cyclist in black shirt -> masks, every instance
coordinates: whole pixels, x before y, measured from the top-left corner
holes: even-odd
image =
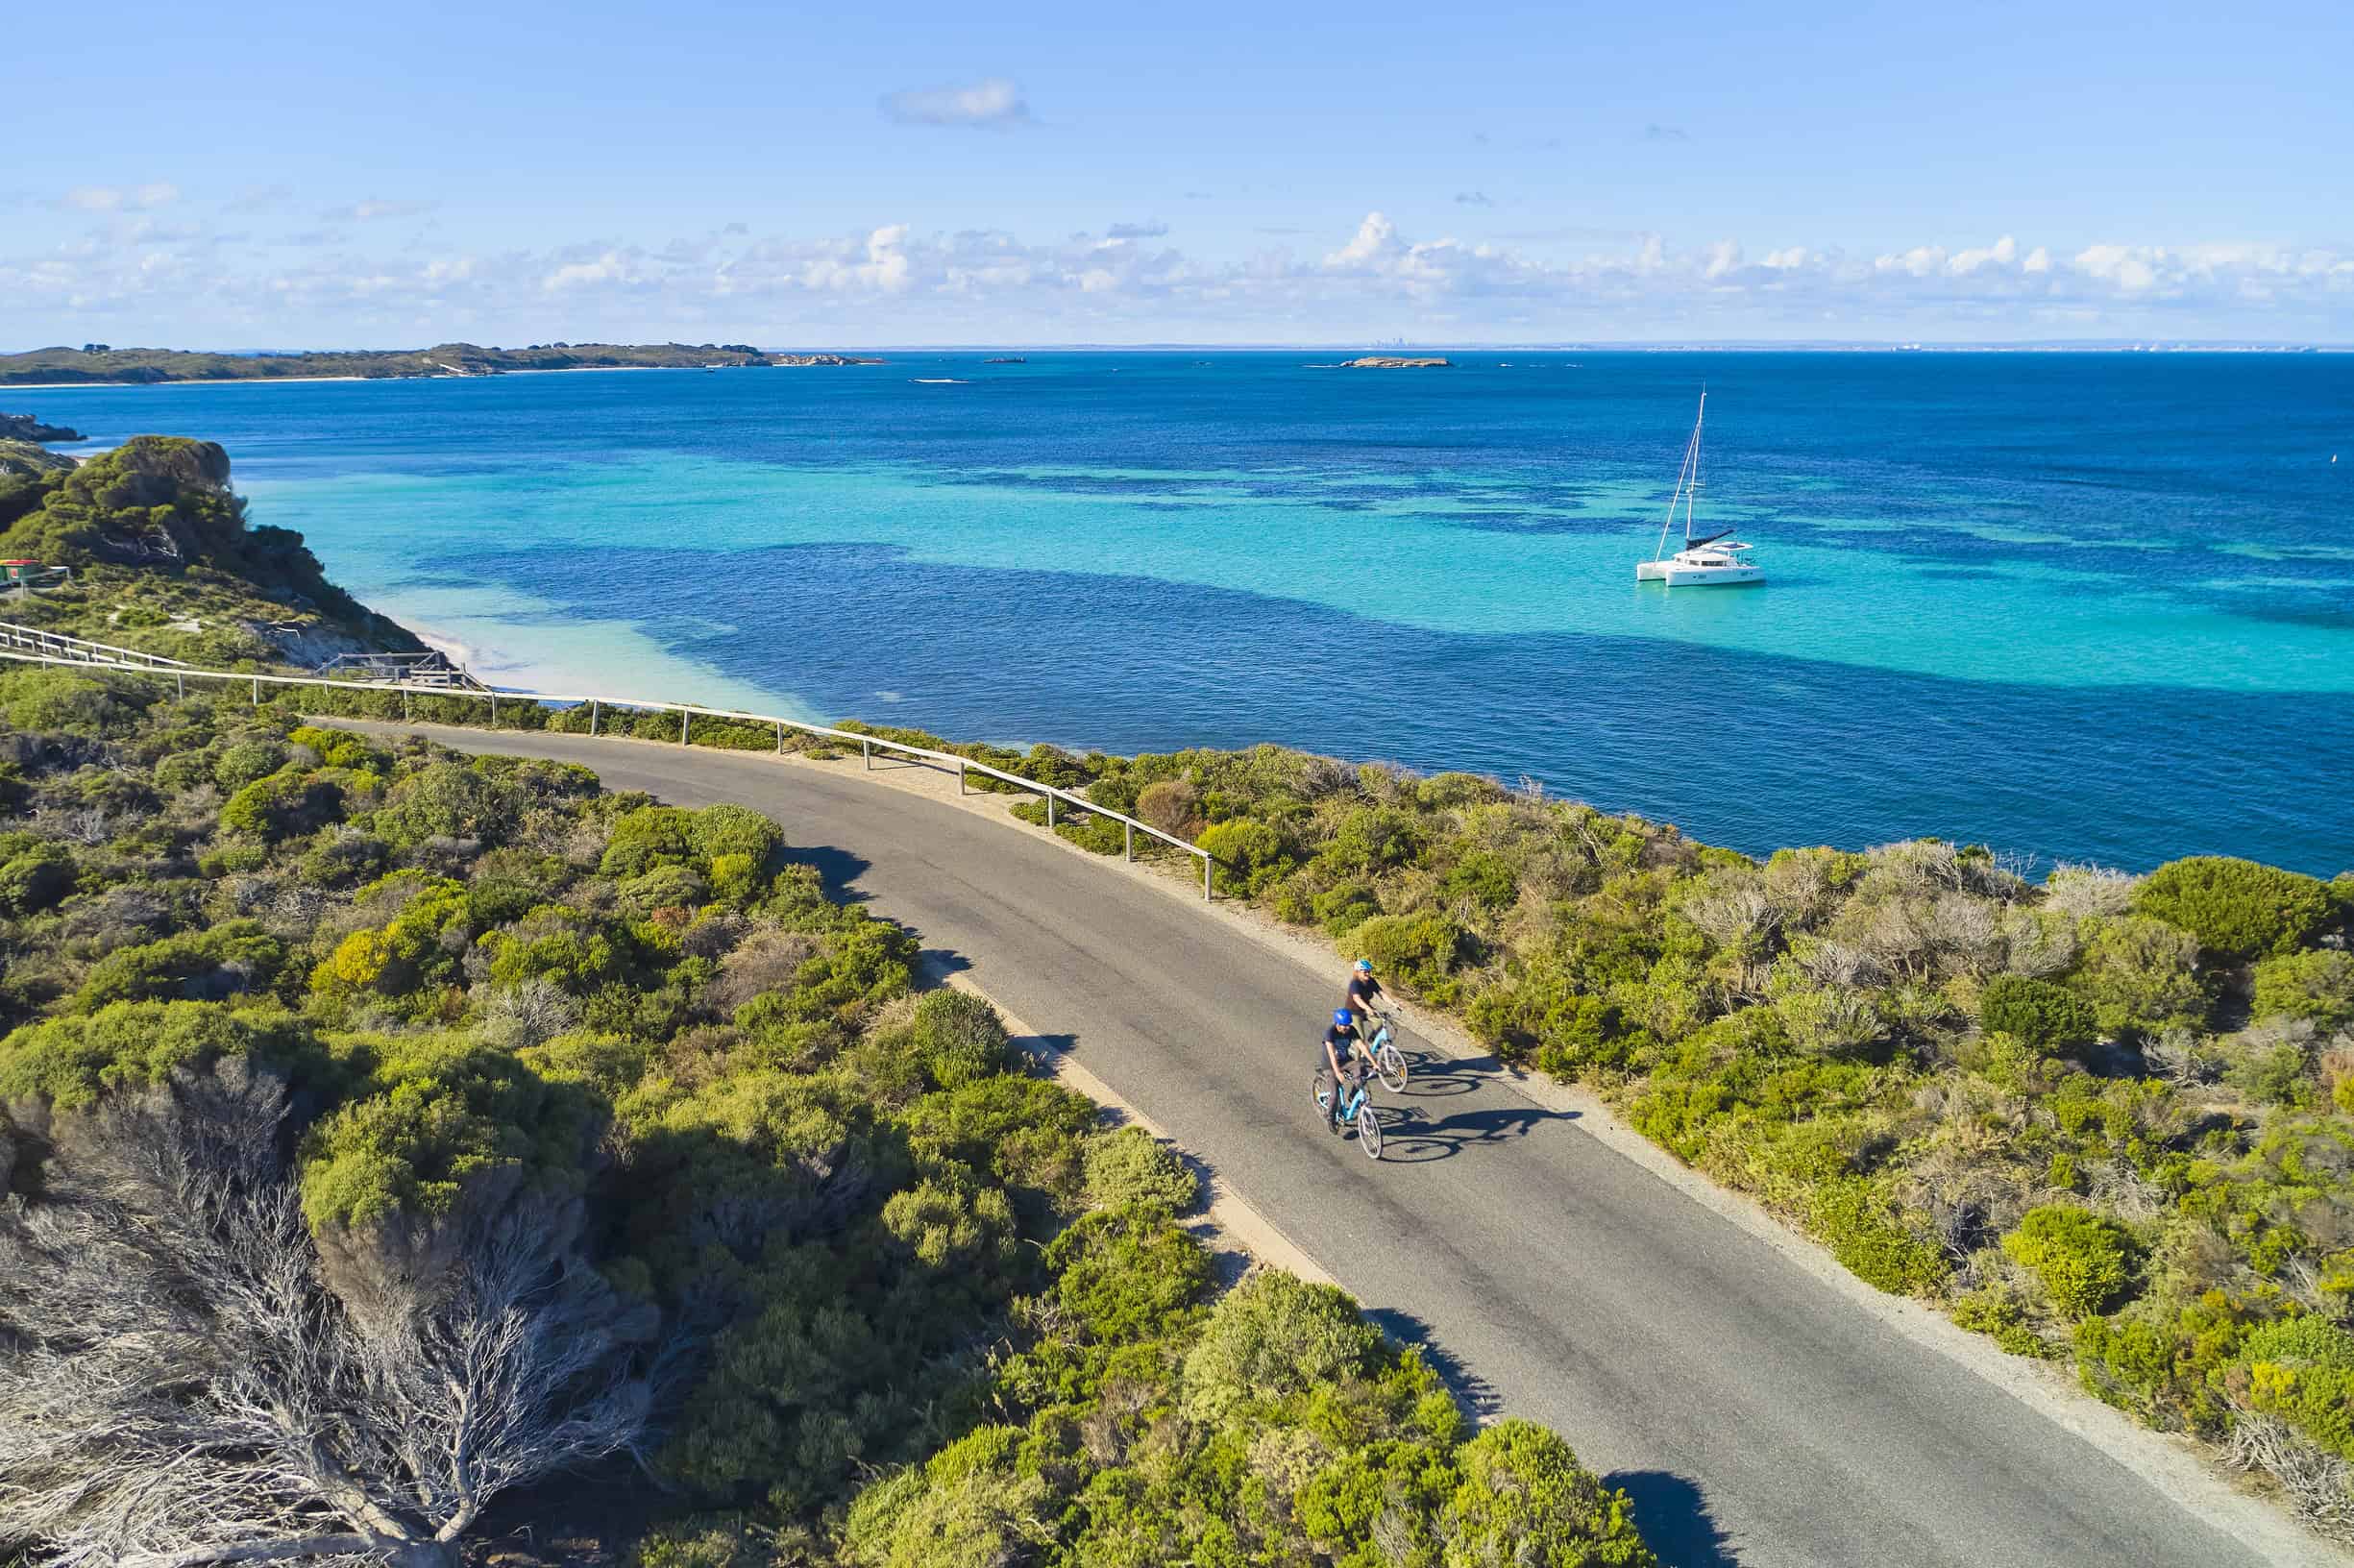
[[[1386,1003],[1388,999],[1373,972],[1373,967],[1367,959],[1356,960],[1344,997],[1343,1007],[1353,1014],[1359,1039],[1369,1044],[1373,1035],[1372,1017],[1379,1005]]]
[[[1319,1090],[1328,1093],[1328,1130],[1336,1134],[1341,1131],[1342,1086],[1356,1081],[1348,1066],[1348,1059],[1361,1043],[1354,1017],[1349,1008],[1335,1009],[1331,1022],[1319,1040]]]

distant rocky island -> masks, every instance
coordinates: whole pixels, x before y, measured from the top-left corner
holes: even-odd
[[[1339,368],[1394,369],[1447,368],[1452,362],[1445,357],[1419,357],[1378,355],[1368,355],[1341,363]]]
[[[883,361],[834,354],[773,354],[747,344],[623,345],[556,343],[510,349],[456,342],[417,350],[350,351],[277,354],[233,354],[178,350],[54,347],[0,355],[0,385],[44,383],[152,383],[179,381],[331,379],[402,379],[489,376],[507,372],[637,368],[711,368],[861,365]]]
[[[51,442],[78,442],[86,439],[81,432],[64,427],[53,427],[40,423],[31,415],[0,413],[0,439],[38,443]]]

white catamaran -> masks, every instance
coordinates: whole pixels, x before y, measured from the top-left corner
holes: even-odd
[[[1701,393],[1700,412],[1686,449],[1677,485],[1654,558],[1636,563],[1637,581],[1659,581],[1669,586],[1730,586],[1763,583],[1764,570],[1748,557],[1751,546],[1730,537],[1731,529],[1695,539],[1693,535],[1693,507],[1701,481],[1702,430],[1704,420],[1705,390]],[[1670,556],[1664,550],[1680,506],[1684,525],[1682,547]]]

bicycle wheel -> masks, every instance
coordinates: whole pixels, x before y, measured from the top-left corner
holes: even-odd
[[[1375,1052],[1375,1068],[1384,1086],[1393,1092],[1403,1091],[1408,1080],[1408,1066],[1403,1054],[1393,1042],[1385,1040]]]
[[[1367,1099],[1361,1104],[1356,1116],[1356,1127],[1361,1146],[1368,1157],[1377,1161],[1381,1158],[1382,1144],[1382,1132],[1380,1120],[1374,1105]]]
[[[1324,1075],[1321,1071],[1312,1074],[1311,1085],[1312,1102],[1320,1113],[1328,1111],[1330,1103],[1328,1092],[1324,1087]]]

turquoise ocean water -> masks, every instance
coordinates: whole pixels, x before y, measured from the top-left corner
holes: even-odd
[[[527,375],[479,380],[8,390],[4,403],[111,442],[143,430],[202,435],[226,444],[257,519],[303,530],[335,577],[380,607],[463,646],[501,682],[913,723],[956,736],[1131,749],[1264,741],[1521,778],[1746,849],[1938,834],[2037,854],[2142,868],[2186,851],[2235,851],[2329,875],[2354,863],[2354,355],[1554,354],[1481,351],[1439,372],[1341,372],[1318,353],[1033,353],[1018,366],[923,353],[856,369]],[[1702,520],[1739,527],[1770,575],[1755,591],[1638,589],[1704,381],[1710,395]]]

